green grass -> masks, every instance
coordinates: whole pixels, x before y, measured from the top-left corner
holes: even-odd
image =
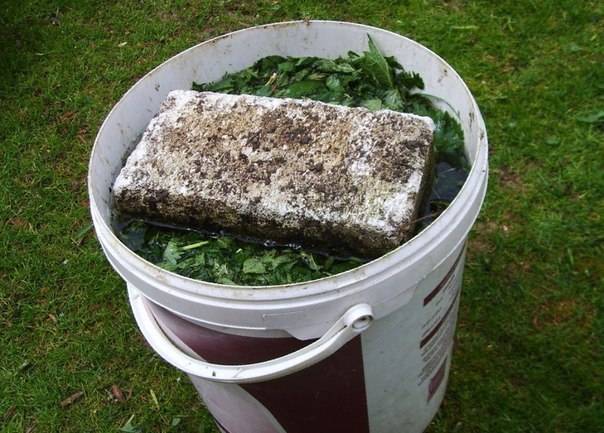
[[[491,179],[488,197],[470,242],[453,371],[447,397],[429,432],[604,432],[604,328],[603,239],[604,143],[602,123],[585,123],[580,120],[604,110],[604,13],[601,1],[405,1],[296,1],[132,2],[5,2],[0,11],[0,422],[1,432],[116,432],[133,415],[132,424],[147,432],[212,432],[211,422],[185,377],[163,363],[144,345],[128,309],[124,284],[111,269],[90,233],[79,243],[76,234],[89,224],[85,181],[87,161],[96,129],[114,102],[146,71],[178,52],[212,36],[250,25],[295,18],[325,18],[364,22],[407,35],[439,53],[466,79],[485,116],[491,141]],[[107,391],[115,384],[132,392],[127,402],[112,402]],[[64,409],[59,402],[79,390],[85,395]],[[180,424],[171,428],[172,421],[180,416]]]

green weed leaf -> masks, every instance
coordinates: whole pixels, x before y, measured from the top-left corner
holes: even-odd
[[[243,272],[247,274],[262,274],[266,272],[266,269],[262,261],[255,257],[246,260],[243,264]]]
[[[166,246],[163,255],[163,260],[167,263],[171,265],[176,265],[178,260],[180,259],[183,253],[179,247],[177,242],[175,239],[171,239]]]
[[[394,87],[394,84],[392,75],[392,71],[386,59],[377,48],[372,38],[368,36],[369,51],[365,53],[363,58],[364,60],[362,64],[365,72],[375,80],[376,84],[390,88]]]
[[[373,98],[374,99],[369,99],[361,102],[362,106],[369,109],[369,110],[374,111],[382,109],[382,103],[381,99]]]
[[[284,96],[292,98],[298,98],[302,97],[309,96],[321,90],[325,90],[325,86],[322,81],[314,80],[306,80],[297,82],[288,87],[286,91]]]

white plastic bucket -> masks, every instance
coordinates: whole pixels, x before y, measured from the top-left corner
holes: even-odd
[[[89,187],[91,211],[97,236],[110,263],[128,284],[131,305],[138,325],[153,348],[172,365],[188,373],[222,429],[230,433],[312,432],[347,433],[413,433],[423,431],[435,414],[443,398],[449,371],[462,277],[466,238],[479,212],[487,188],[487,136],[483,119],[472,95],[458,74],[441,58],[418,43],[388,31],[357,24],[327,21],[304,21],[273,24],[241,30],[204,42],[177,55],[147,74],[128,91],[108,115],[97,136],[89,167]],[[191,83],[217,80],[227,72],[238,71],[269,55],[337,57],[351,50],[359,52],[366,49],[368,33],[385,54],[394,56],[408,70],[420,73],[425,82],[426,92],[437,97],[461,122],[465,136],[465,148],[473,167],[458,197],[429,227],[399,248],[367,264],[341,274],[310,282],[266,287],[227,286],[196,281],[163,270],[132,253],[111,231],[111,186],[131,148],[170,90],[191,88]]]

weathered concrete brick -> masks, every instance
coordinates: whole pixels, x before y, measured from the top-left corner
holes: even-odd
[[[429,170],[432,151],[433,122],[428,118],[386,110],[371,112],[363,108],[342,107],[308,100],[297,100],[189,91],[172,91],[162,105],[159,114],[153,118],[116,180],[113,189],[115,207],[120,212],[169,223],[218,228],[281,242],[301,242],[309,245],[348,250],[356,254],[372,256],[383,253],[397,246],[411,235]]]

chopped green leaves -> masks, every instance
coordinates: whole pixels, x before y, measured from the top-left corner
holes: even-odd
[[[165,269],[188,277],[210,282],[235,285],[273,285],[307,281],[342,272],[360,265],[365,261],[354,258],[346,260],[314,254],[307,251],[288,248],[268,248],[261,245],[242,241],[226,235],[207,235],[192,231],[167,229],[135,220],[125,226],[117,235],[125,242],[134,237],[141,237],[141,227],[145,227],[142,242],[137,242],[133,250],[147,260]]]

